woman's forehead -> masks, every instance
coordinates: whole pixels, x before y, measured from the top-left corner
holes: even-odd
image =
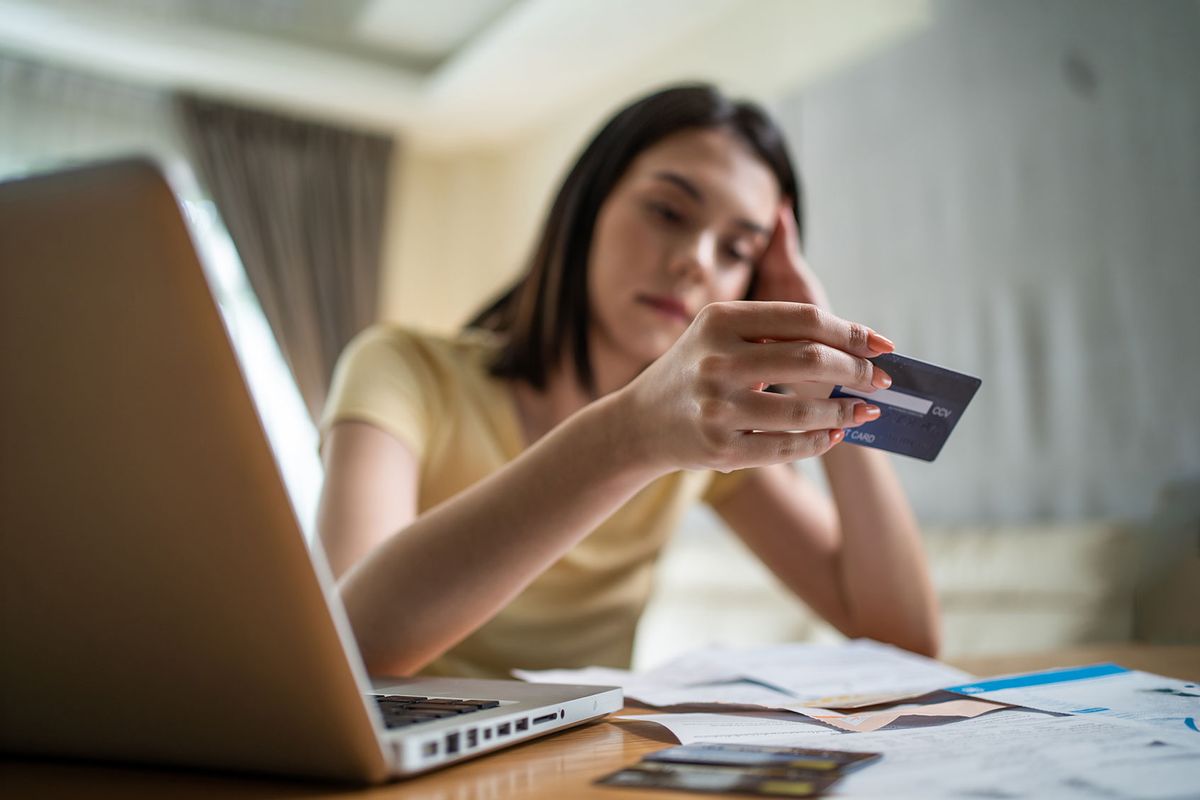
[[[631,165],[628,177],[640,183],[652,182],[672,185],[690,195],[703,205],[710,205],[766,222],[772,220],[780,199],[780,188],[772,171],[746,144],[730,132],[719,129],[694,129],[672,134],[639,154]]]

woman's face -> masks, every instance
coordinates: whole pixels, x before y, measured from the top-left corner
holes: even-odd
[[[702,307],[713,302],[744,298],[756,264],[767,245],[782,196],[773,172],[739,139],[723,129],[696,129],[675,133],[639,154],[602,205],[597,218],[590,255],[588,280],[593,354],[598,358],[615,357],[641,368],[663,354],[676,341]]]

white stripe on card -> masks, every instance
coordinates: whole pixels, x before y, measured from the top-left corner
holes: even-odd
[[[842,393],[865,399],[876,404],[884,404],[908,410],[922,415],[927,414],[932,407],[933,401],[900,392],[893,389],[879,389],[870,393],[862,392],[843,386],[839,388]]]

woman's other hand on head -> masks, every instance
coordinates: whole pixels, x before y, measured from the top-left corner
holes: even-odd
[[[861,399],[776,394],[759,391],[762,384],[840,384],[866,393],[889,386],[892,379],[867,359],[893,349],[890,341],[863,325],[846,321],[810,303],[734,301],[707,305],[673,347],[620,392],[646,457],[665,469],[704,468],[725,471],[791,461],[822,454],[841,440],[843,430],[878,418],[878,408]]]
[[[797,226],[790,199],[785,198],[777,210],[774,229],[769,243],[758,264],[757,279],[753,300],[768,301],[782,301],[812,304],[827,310],[832,310],[825,288],[803,256]]]
[[[805,258],[803,253],[791,199],[785,197],[778,207],[772,236],[758,265],[757,285],[753,299],[763,301],[786,301],[811,304],[830,312],[832,308],[825,288]],[[811,398],[828,398],[835,384],[794,381],[784,387],[793,396]]]

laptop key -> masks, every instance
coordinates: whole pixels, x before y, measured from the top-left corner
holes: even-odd
[[[385,718],[384,722],[386,728],[391,729],[419,724],[425,722],[436,721],[440,717],[422,716],[416,716],[414,717],[391,717]]]
[[[384,722],[386,727],[391,728],[416,724],[429,721],[434,721],[456,715],[450,715],[442,714],[438,715],[428,714],[390,714],[384,716]]]
[[[407,707],[382,709],[385,716],[426,716],[434,718],[439,718],[458,715],[459,711],[450,709],[434,709]]]
[[[385,727],[393,729],[470,713],[500,706],[498,701],[449,698],[430,698],[421,696],[399,695],[374,695],[384,719]]]
[[[384,722],[387,729],[394,729],[417,724],[426,721],[432,721],[433,718],[385,718]]]
[[[464,705],[430,704],[422,703],[405,707],[408,710],[416,710],[434,712],[444,712],[457,714],[473,712],[480,709],[473,706]]]

